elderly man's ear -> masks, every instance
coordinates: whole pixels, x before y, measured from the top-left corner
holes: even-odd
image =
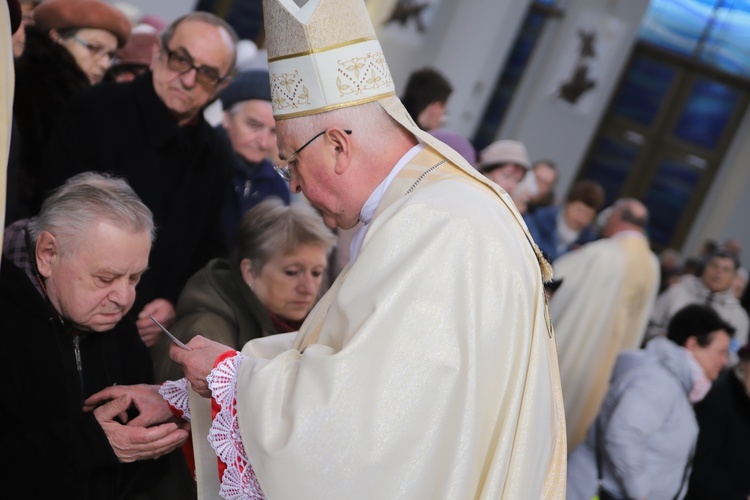
[[[351,139],[351,135],[347,134],[342,128],[334,127],[327,131],[328,139],[335,145],[336,158],[336,162],[334,171],[338,174],[344,173],[350,165],[352,154],[352,148],[353,144]]]
[[[55,260],[59,257],[59,253],[58,242],[54,235],[46,231],[42,231],[38,237],[35,249],[35,254],[38,270],[41,276],[45,277],[49,277]]]

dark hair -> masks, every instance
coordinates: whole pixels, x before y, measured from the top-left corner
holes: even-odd
[[[437,71],[431,68],[424,68],[411,74],[408,81],[402,98],[402,102],[412,118],[416,122],[418,117],[427,106],[434,102],[446,103],[453,89],[451,85],[445,77]]]
[[[667,338],[679,345],[683,347],[689,337],[695,337],[699,346],[706,347],[712,342],[714,333],[719,330],[725,331],[730,337],[734,335],[735,329],[721,318],[715,310],[708,306],[700,304],[691,304],[679,310],[672,318],[669,323],[667,330]]]
[[[722,258],[729,259],[734,263],[735,271],[740,268],[740,261],[737,255],[723,248],[720,248],[715,250],[711,253],[705,258],[705,263],[701,271],[705,270],[705,268],[710,261],[716,258]]]
[[[704,251],[708,253],[712,253],[716,251],[719,247],[716,241],[712,239],[705,239],[702,245],[702,251]]]
[[[570,203],[578,201],[593,209],[598,212],[603,206],[605,199],[605,195],[604,190],[600,184],[591,180],[582,180],[574,184],[566,200],[566,203]]]

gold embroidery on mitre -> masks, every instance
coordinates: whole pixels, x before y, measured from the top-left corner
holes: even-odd
[[[273,63],[278,61],[317,54],[349,46],[371,41],[378,41],[377,37],[364,37],[360,38],[354,39],[320,48],[303,51],[285,55],[268,58],[268,63]]]
[[[350,100],[344,102],[296,112],[280,114],[274,114],[274,119],[277,121],[302,117],[309,116],[347,107],[356,106],[389,98],[396,97],[395,92],[391,91],[360,99]]]
[[[299,71],[296,70],[292,73],[270,73],[270,79],[271,85],[272,103],[274,110],[280,110],[288,108],[297,108],[302,105],[310,105],[309,89],[303,84],[303,79],[299,77]]]
[[[365,92],[393,86],[393,82],[382,52],[369,52],[361,57],[354,57],[345,61],[339,60],[337,62],[339,66],[337,70],[339,74],[337,78],[336,83],[338,89],[341,97],[348,95],[361,95]]]

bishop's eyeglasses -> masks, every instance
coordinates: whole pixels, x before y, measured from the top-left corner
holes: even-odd
[[[292,176],[290,165],[299,153],[316,139],[326,133],[327,129],[315,135],[290,155],[289,159],[282,164],[274,165],[275,170],[282,178],[288,182],[291,182]],[[351,135],[353,130],[343,130],[347,135]]]

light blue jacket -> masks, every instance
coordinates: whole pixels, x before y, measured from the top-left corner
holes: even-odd
[[[602,441],[602,466],[605,489],[618,498],[642,498],[672,500],[682,486],[681,499],[688,488],[682,485],[686,465],[694,450],[698,427],[688,396],[693,384],[690,366],[685,349],[662,336],[649,342],[645,350],[626,351],[620,354],[614,367],[611,385],[596,421],[589,429],[585,441],[569,455],[567,495],[568,500],[590,500],[597,490],[596,440],[598,422]]]

